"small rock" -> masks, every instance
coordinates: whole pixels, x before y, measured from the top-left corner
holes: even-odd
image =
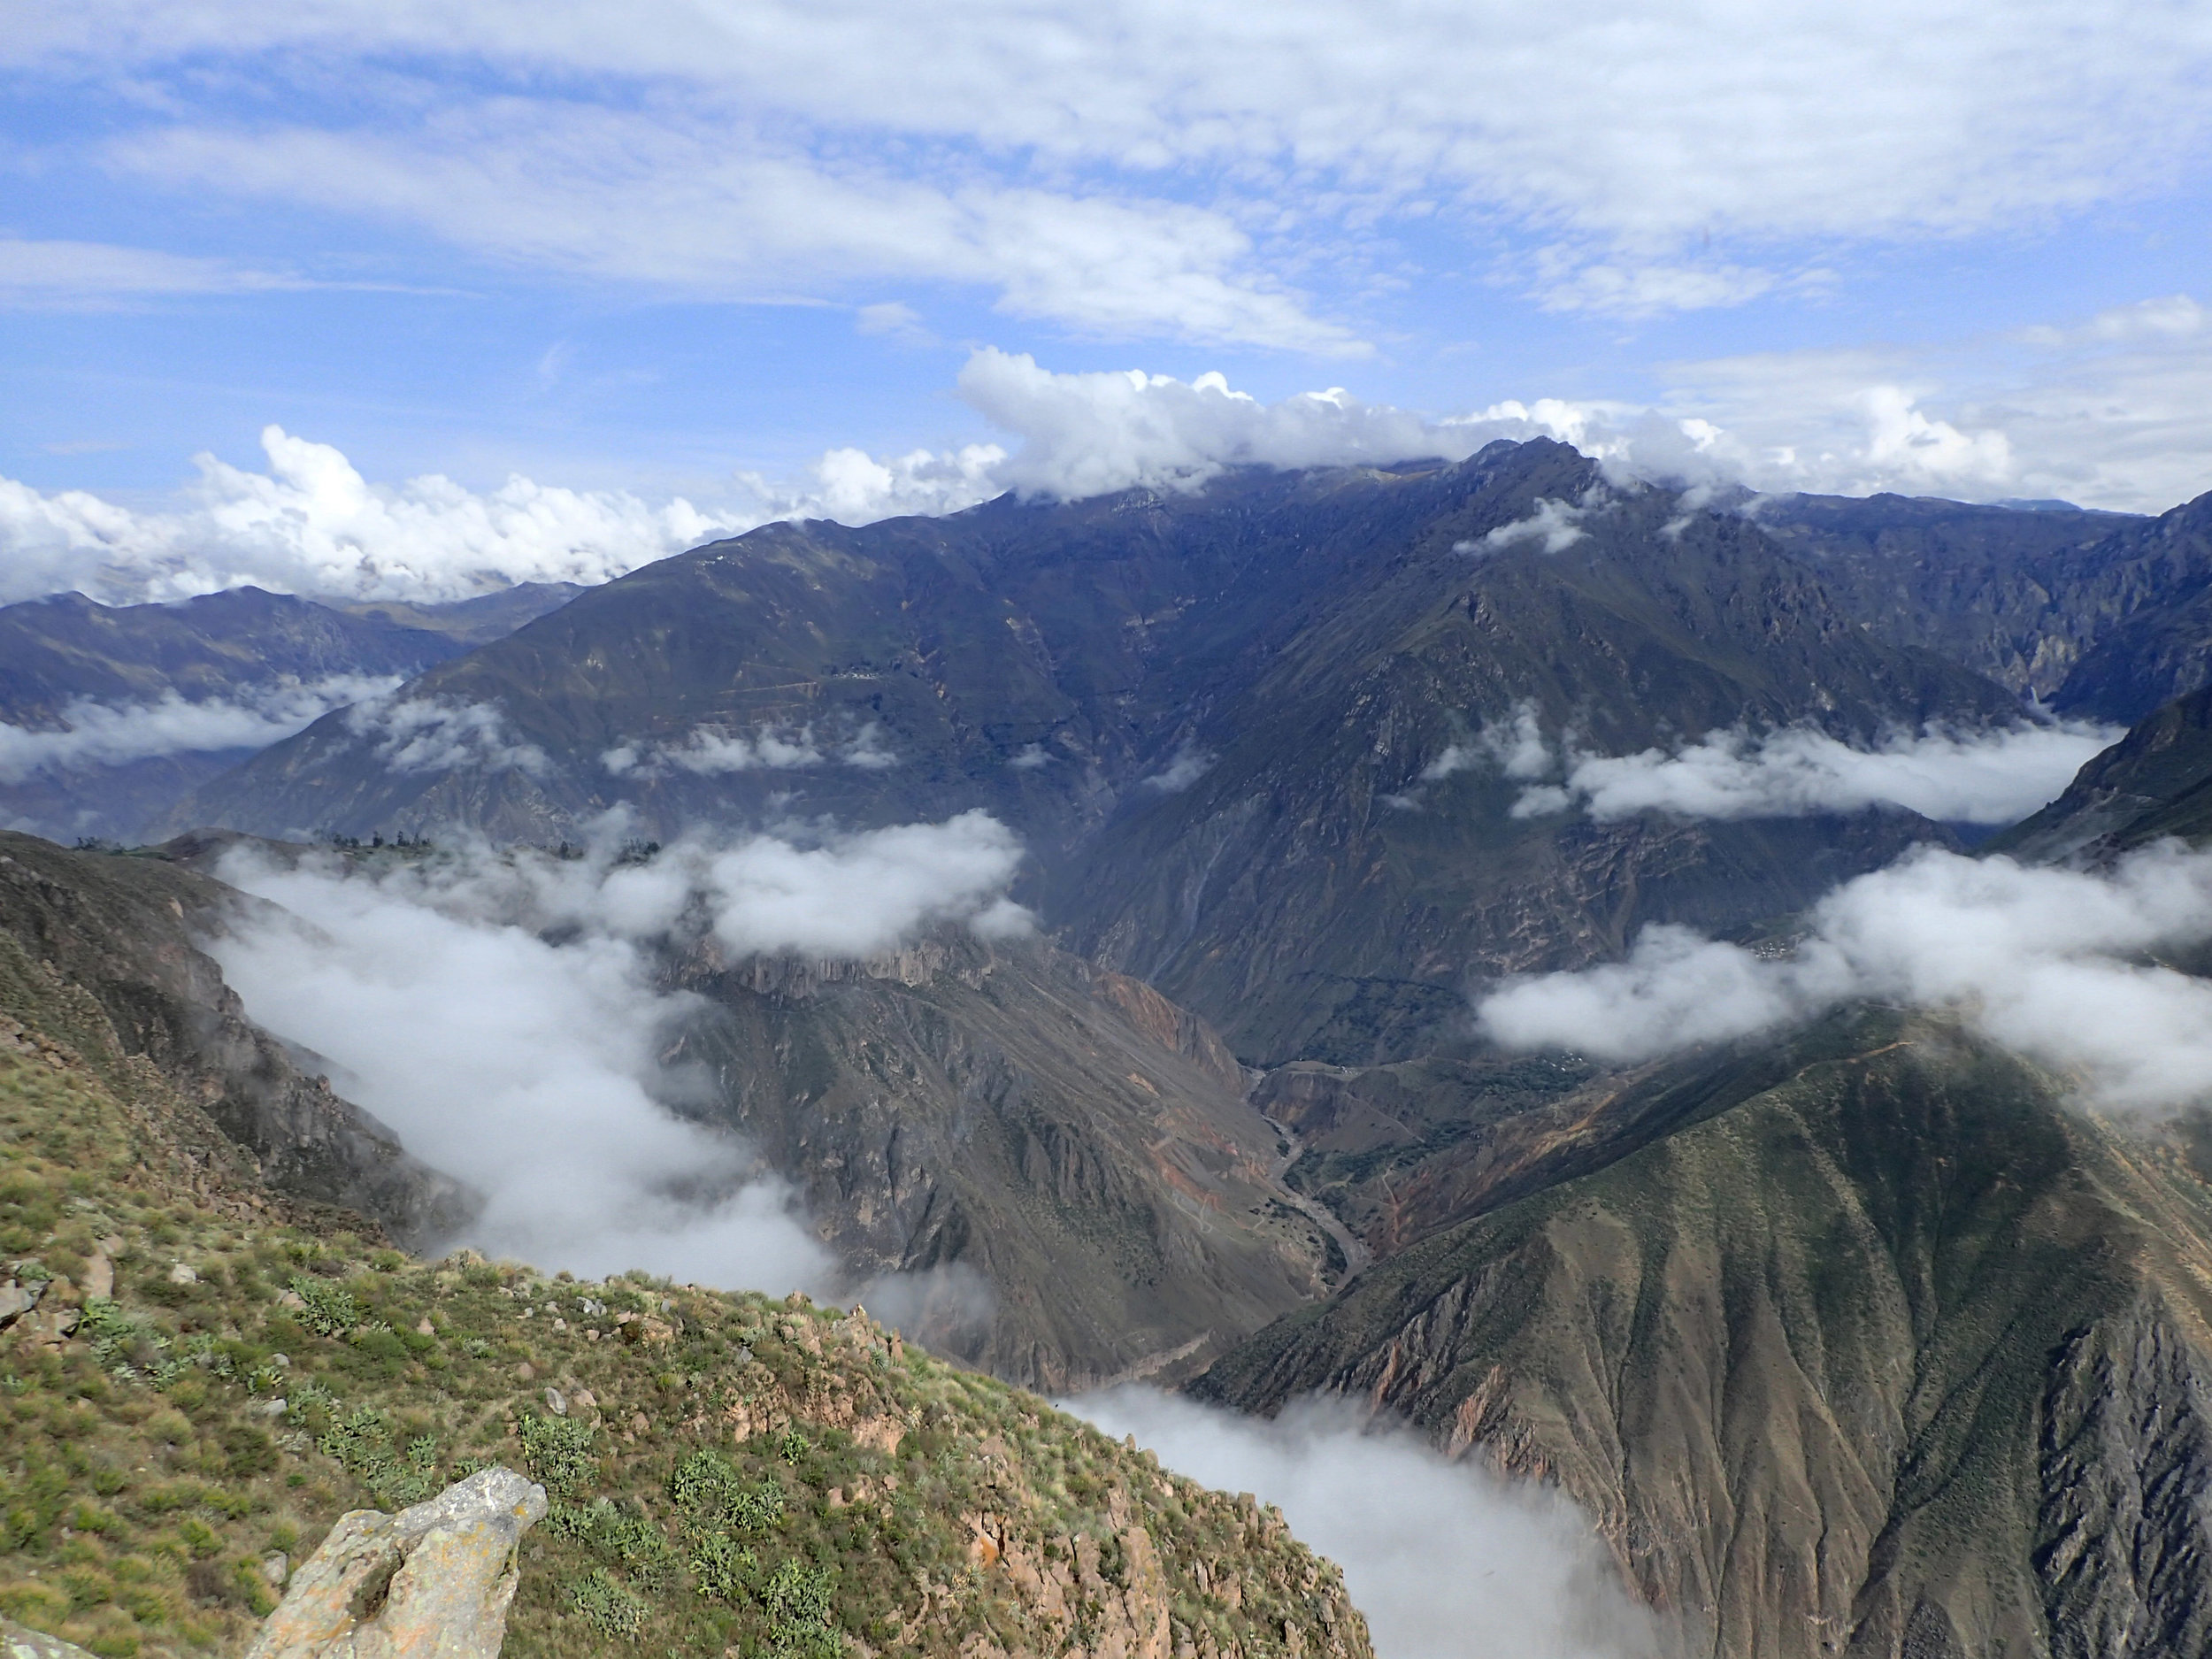
[[[641,1411],[634,1413],[630,1425],[633,1432],[641,1433],[648,1432],[649,1425],[649,1418]]]
[[[598,1404],[593,1393],[588,1388],[579,1388],[572,1396],[571,1403],[577,1411],[595,1411]]]
[[[193,1268],[184,1263],[176,1263],[167,1273],[167,1282],[174,1286],[183,1286],[194,1285],[199,1282],[199,1277]]]
[[[588,1342],[597,1342],[601,1337],[601,1332],[595,1328],[587,1327],[583,1333]]]
[[[85,1288],[87,1295],[107,1299],[113,1296],[115,1271],[110,1248],[111,1240],[103,1240],[96,1248],[87,1263],[85,1273]]]
[[[523,1362],[516,1367],[516,1375],[518,1380],[526,1382],[532,1380],[535,1375],[534,1368],[527,1362]]]
[[[569,1329],[566,1321],[559,1317],[553,1319],[553,1328],[556,1333],[565,1333]]]
[[[0,1654],[6,1659],[93,1659],[86,1649],[56,1637],[32,1630],[0,1616]]]
[[[289,1575],[290,1566],[288,1555],[281,1552],[272,1552],[260,1559],[259,1569],[263,1577],[273,1586],[282,1588]]]
[[[288,1408],[288,1402],[284,1396],[276,1396],[265,1401],[250,1402],[246,1409],[250,1415],[258,1416],[273,1420],[282,1417]]]
[[[0,1284],[0,1326],[4,1326],[35,1307],[39,1295],[38,1286],[26,1287],[12,1280]]]
[[[288,1288],[275,1298],[276,1304],[280,1308],[295,1311],[304,1310],[306,1304],[297,1293]]]
[[[292,1363],[288,1356],[280,1351],[271,1356],[270,1363],[280,1369],[290,1369]]]
[[[417,1333],[425,1336],[435,1336],[435,1330],[429,1317],[426,1315],[418,1323],[415,1328]]]
[[[543,1398],[548,1409],[557,1417],[566,1417],[569,1407],[567,1399],[558,1388],[549,1386],[544,1391]]]

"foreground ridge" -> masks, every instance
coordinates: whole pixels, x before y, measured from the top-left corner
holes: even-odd
[[[1370,1640],[1334,1567],[1298,1544],[1272,1509],[1202,1489],[1028,1394],[915,1351],[864,1315],[630,1276],[588,1284],[462,1254],[430,1263],[388,1247],[372,1224],[266,1189],[254,1162],[143,1056],[127,1055],[91,994],[0,936],[0,1615],[111,1658],[241,1651],[346,1510],[401,1509],[506,1464],[545,1492],[546,1518],[519,1537],[505,1650],[513,1655],[585,1655],[637,1644],[656,1653],[1301,1655],[1366,1659]]]

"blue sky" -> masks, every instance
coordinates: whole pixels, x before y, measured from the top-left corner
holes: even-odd
[[[1680,457],[1763,487],[2043,496],[2152,511],[2212,487],[2212,322],[2206,312],[2212,8],[2186,4],[1280,4],[1256,6],[664,0],[614,4],[88,3],[15,13],[0,35],[0,597],[108,566],[166,561],[174,590],[233,579],[252,561],[179,567],[180,545],[293,534],[293,575],[343,563],[306,546],[333,537],[388,572],[471,557],[511,574],[550,571],[575,523],[553,511],[534,564],[448,522],[434,554],[281,472],[265,430],[342,455],[374,517],[423,525],[459,500],[408,481],[441,474],[478,505],[517,475],[617,515],[683,500],[721,524],[795,508],[844,515],[960,503],[1010,481],[1046,490],[1195,475],[1223,461],[1338,459],[1542,428],[1662,470]],[[820,458],[850,448],[883,465],[833,489]],[[1133,401],[1102,371],[1171,378]],[[236,469],[211,484],[197,455]]]

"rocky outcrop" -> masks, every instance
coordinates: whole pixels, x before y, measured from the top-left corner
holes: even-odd
[[[368,1509],[346,1513],[311,1558],[293,1575],[282,1602],[264,1624],[246,1659],[495,1659],[504,1640],[508,1611],[518,1584],[517,1553],[523,1533],[548,1512],[545,1489],[508,1469],[494,1466],[452,1486],[437,1497],[392,1515]]]

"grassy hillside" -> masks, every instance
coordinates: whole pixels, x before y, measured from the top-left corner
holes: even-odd
[[[0,1274],[2,1307],[38,1300],[0,1329],[0,1611],[105,1655],[235,1652],[282,1578],[348,1508],[400,1506],[491,1460],[526,1469],[554,1494],[552,1516],[527,1538],[507,1652],[733,1654],[1118,1652],[1156,1640],[1201,1654],[1365,1655],[1367,1637],[1333,1569],[1294,1542],[1273,1511],[1194,1486],[1030,1395],[910,1349],[861,1315],[632,1278],[587,1285],[467,1257],[417,1261],[346,1212],[287,1200],[145,1056],[127,1055],[95,998],[0,934]]]

